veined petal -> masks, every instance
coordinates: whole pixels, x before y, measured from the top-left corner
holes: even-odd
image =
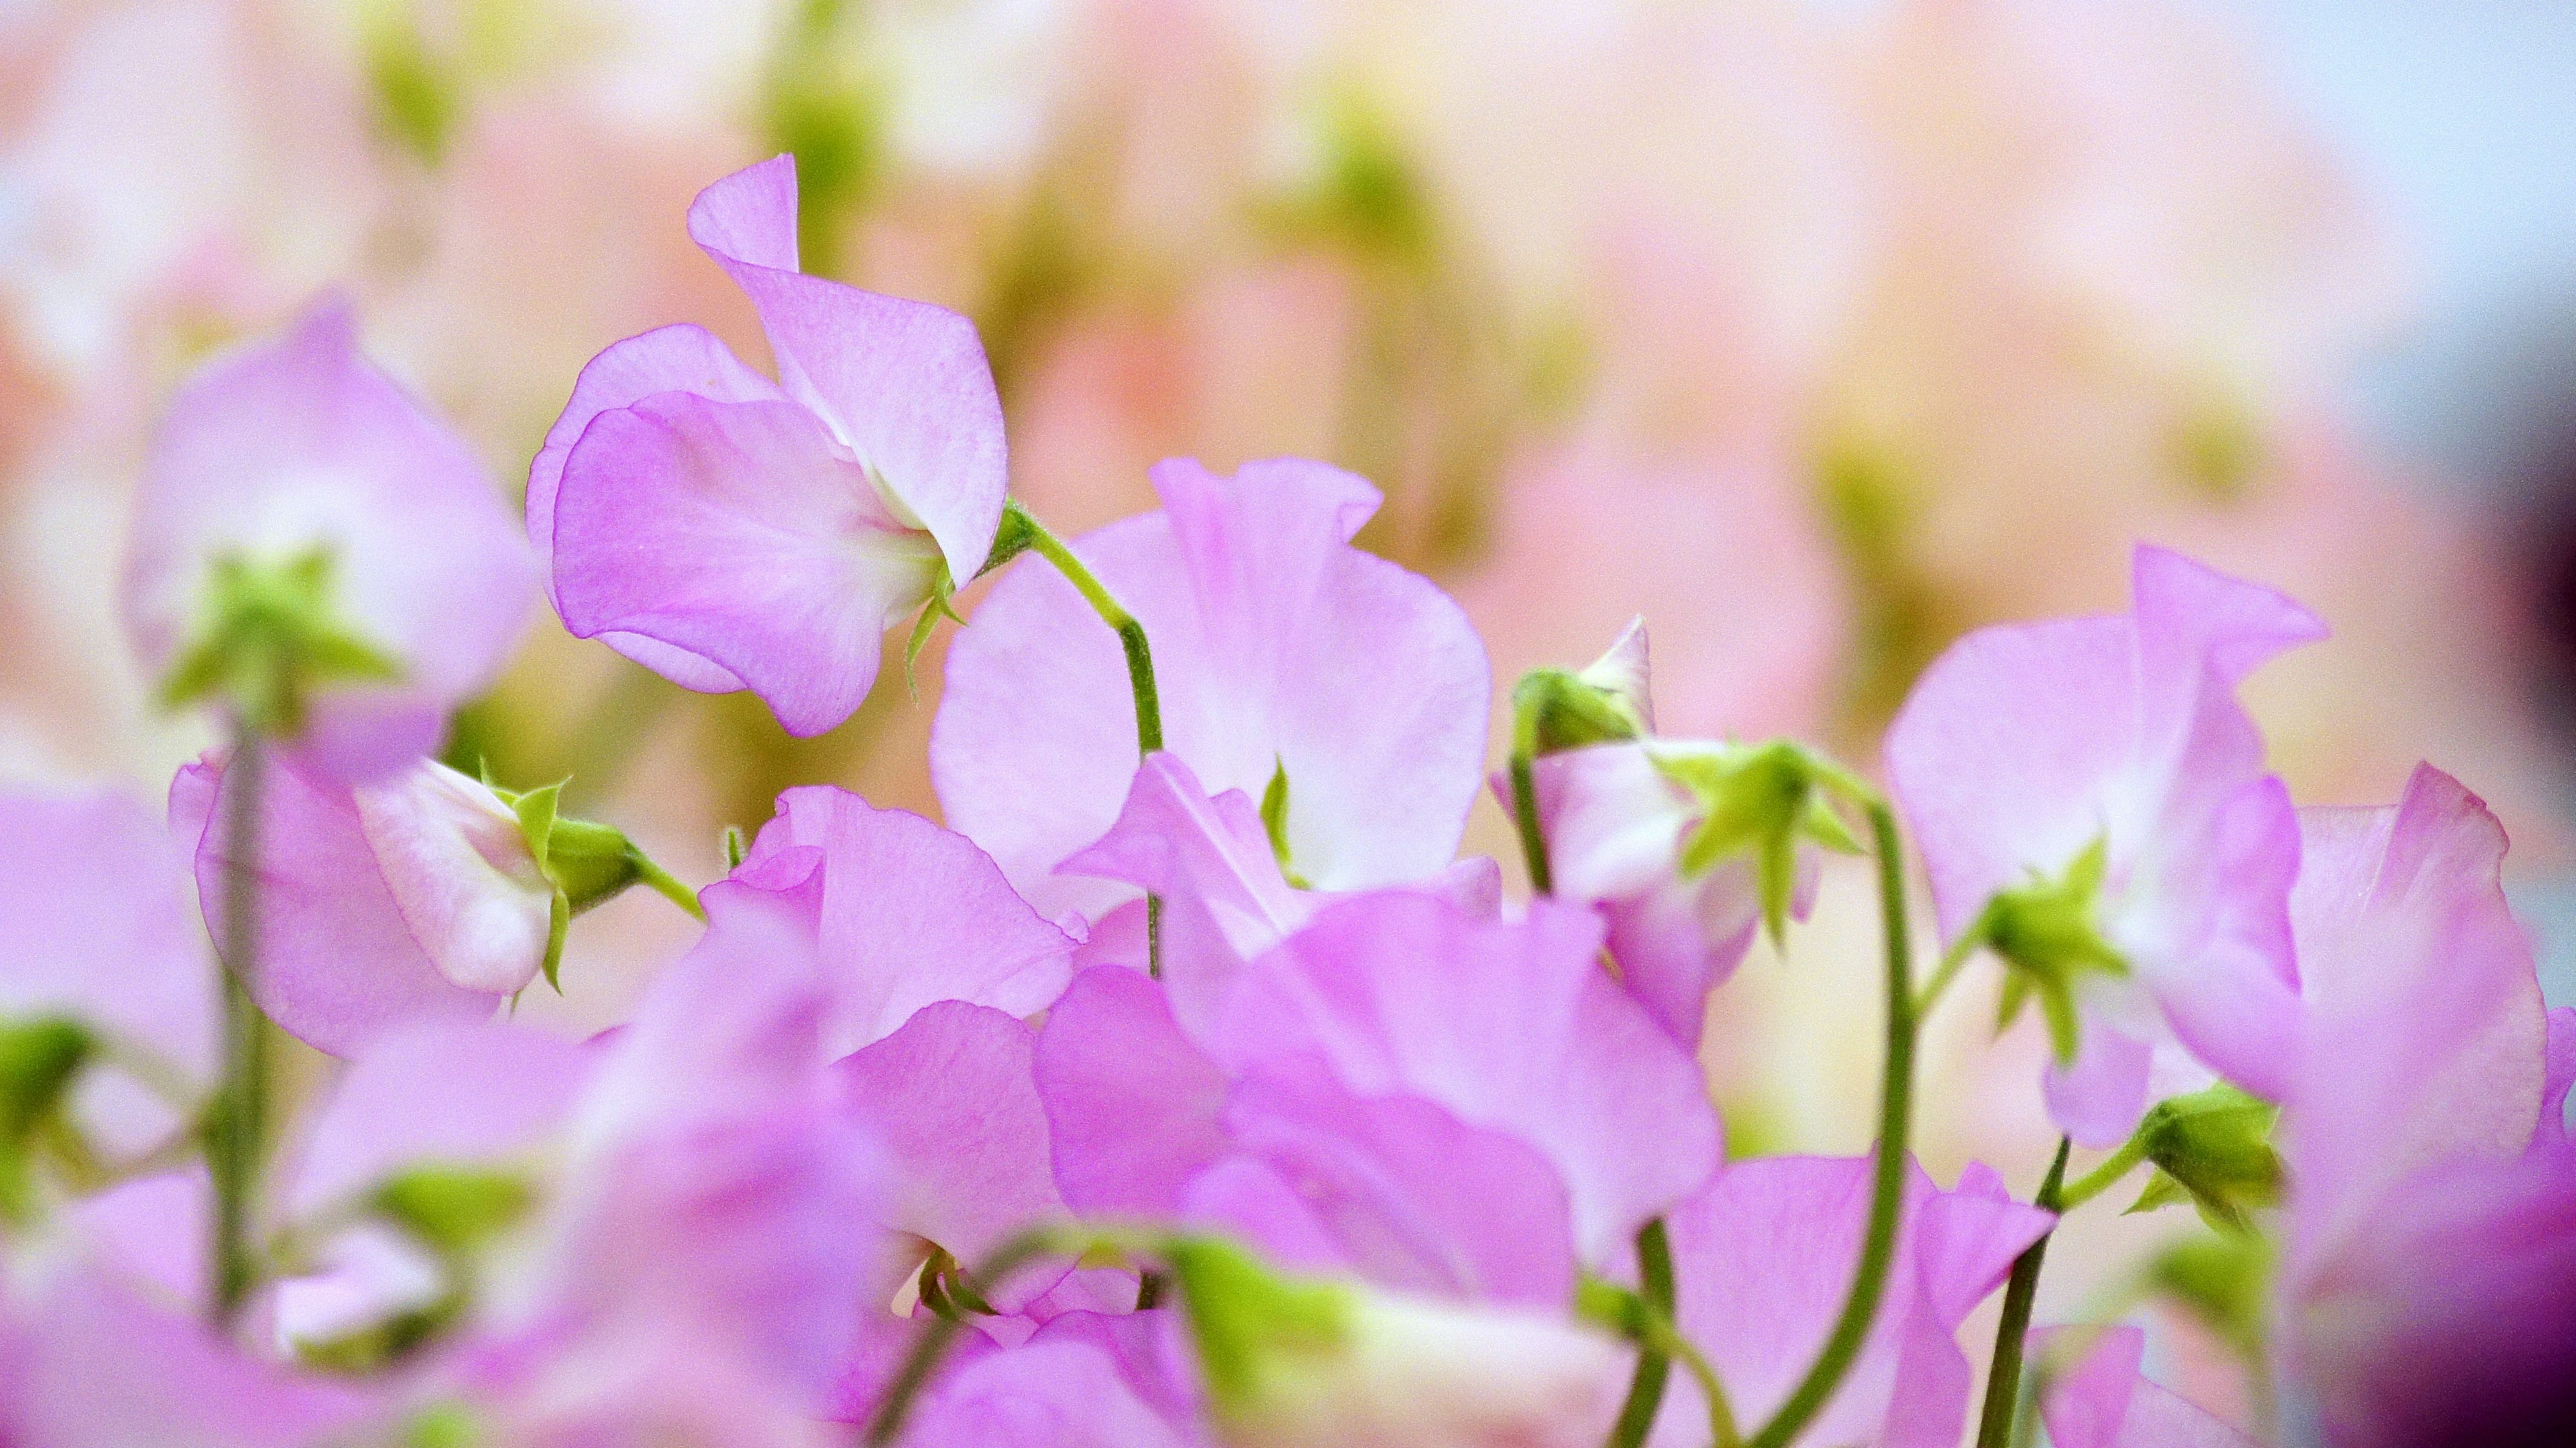
[[[685,393],[666,393],[595,417],[567,460],[556,508],[556,588],[567,627],[580,637],[620,631],[647,636],[710,660],[760,694],[791,733],[811,736],[839,723],[862,702],[876,675],[884,630],[927,600],[940,562],[932,539],[891,512],[864,467],[839,450],[810,413],[787,401],[719,403]]]

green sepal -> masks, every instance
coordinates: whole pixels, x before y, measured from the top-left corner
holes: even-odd
[[[2189,1199],[2212,1228],[2241,1235],[2257,1231],[2252,1213],[2279,1203],[2284,1169],[2269,1139],[2279,1117],[2278,1107],[2222,1082],[2202,1091],[2161,1101],[2149,1110],[2137,1133],[2145,1155],[2158,1169],[2131,1212],[2143,1212]]]
[[[1041,530],[1035,519],[1022,506],[1016,498],[1006,499],[993,544],[986,559],[977,571],[978,578],[1005,565],[1034,546],[1041,535]]]
[[[2120,978],[2130,973],[2126,958],[2102,935],[2096,923],[2101,890],[2107,875],[2107,840],[2098,836],[2055,881],[2034,874],[2030,882],[1997,893],[1970,928],[1970,935],[2004,961],[2008,968],[1996,1029],[2009,1026],[2028,999],[2037,999],[2058,1063],[2070,1063],[2078,1052],[2080,1033],[2076,996],[2082,977],[2091,972]]]
[[[905,681],[908,695],[917,698],[916,662],[933,635],[938,621],[943,617],[962,626],[966,623],[951,605],[955,584],[944,560],[938,564],[930,592],[910,631],[904,653]]]
[[[1165,1255],[1178,1284],[1185,1314],[1212,1401],[1222,1416],[1238,1416],[1257,1409],[1283,1373],[1341,1352],[1349,1341],[1354,1298],[1349,1288],[1330,1282],[1298,1278],[1272,1272],[1247,1251],[1219,1239],[1184,1236],[1169,1244]]]
[[[567,941],[572,912],[568,894],[558,887],[550,897],[548,935],[541,965],[542,974],[549,986],[562,994],[559,976],[561,961]],[[512,1007],[515,1011],[516,998],[514,994]]]
[[[1646,725],[1633,706],[1616,692],[1588,683],[1572,671],[1542,667],[1523,676],[1513,691],[1517,738],[1532,757],[1605,743],[1632,741],[1646,736]]]
[[[421,1409],[402,1426],[398,1439],[401,1448],[473,1448],[483,1440],[482,1428],[469,1407],[460,1402],[442,1402]]]
[[[333,1339],[296,1343],[295,1354],[301,1365],[323,1372],[355,1376],[375,1374],[424,1345],[461,1316],[465,1301],[460,1294],[448,1293],[421,1307],[405,1310]],[[405,1442],[425,1441],[406,1437]],[[437,1442],[461,1440],[431,1439]]]
[[[1704,750],[1652,752],[1651,758],[1664,776],[1694,794],[1706,810],[1701,820],[1681,844],[1676,869],[1686,879],[1698,877],[1735,858],[1748,858],[1753,864],[1765,931],[1776,946],[1782,942],[1796,887],[1797,849],[1804,842],[1842,853],[1861,853],[1861,844],[1833,807],[1829,786],[1841,777],[1840,771],[1792,741],[1778,740],[1758,745],[1730,745]]]
[[[487,776],[484,782],[510,805],[540,872],[548,870],[553,836],[558,817],[561,791],[566,781],[560,781],[513,795],[494,786]]]
[[[36,1140],[48,1122],[55,1120],[70,1084],[95,1051],[97,1040],[80,1023],[61,1017],[39,1017],[0,1024],[0,1219],[22,1222],[34,1211],[36,1196],[32,1159]]]
[[[534,1200],[532,1185],[521,1174],[469,1166],[425,1165],[413,1167],[383,1182],[369,1198],[371,1210],[449,1258],[464,1255],[522,1219]]]
[[[1586,1273],[1579,1277],[1575,1305],[1575,1316],[1633,1342],[1643,1342],[1649,1330],[1650,1309],[1638,1293],[1622,1285]]]
[[[332,559],[318,547],[281,561],[256,562],[238,553],[218,558],[210,565],[199,627],[159,682],[156,699],[165,709],[219,697],[229,703],[252,728],[290,738],[300,732],[311,692],[329,684],[395,682],[402,677],[401,665],[339,619],[332,605]]]
[[[747,841],[745,833],[739,826],[729,824],[724,827],[720,835],[720,851],[726,863],[728,873],[739,868],[747,854]]]

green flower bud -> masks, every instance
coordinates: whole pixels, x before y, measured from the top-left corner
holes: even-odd
[[[2282,1164],[2269,1139],[2278,1117],[2278,1108],[2223,1082],[2198,1093],[2166,1099],[2151,1108],[2137,1133],[2147,1159],[2158,1168],[2132,1212],[2145,1211],[2189,1199],[2212,1227],[2240,1234],[2253,1233],[2252,1212],[2280,1201]]]
[[[1632,623],[1602,656],[1583,670],[1537,669],[1524,676],[1514,690],[1517,745],[1532,757],[1601,743],[1622,742],[1650,736],[1653,731],[1649,675],[1642,618]]]

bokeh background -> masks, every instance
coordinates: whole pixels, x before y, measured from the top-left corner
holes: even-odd
[[[1648,616],[1667,733],[1810,736],[1863,760],[1915,671],[1964,628],[2123,604],[2130,543],[2153,538],[2297,593],[2337,634],[2258,675],[2249,697],[2303,802],[2382,802],[2428,756],[2489,797],[2515,835],[2511,887],[2541,945],[2553,1000],[2576,995],[2576,22],[2563,0],[1422,0],[131,0],[0,5],[0,775],[116,778],[149,793],[209,738],[153,711],[116,628],[115,582],[130,493],[158,406],[193,365],[336,286],[358,302],[369,348],[467,435],[511,498],[582,362],[617,337],[688,319],[761,356],[749,308],[683,234],[682,210],[706,181],[780,149],[799,156],[806,269],[961,309],[980,323],[1009,414],[1014,490],[1067,533],[1152,505],[1144,470],[1161,456],[1319,455],[1366,473],[1389,498],[1361,542],[1449,586],[1484,629],[1498,674],[1589,659],[1633,612]],[[922,760],[940,651],[827,737],[790,741],[754,699],[684,694],[540,617],[497,691],[459,717],[453,754],[522,786],[570,773],[579,807],[623,822],[686,875],[712,877],[722,823],[757,824],[779,787],[824,779],[934,813]],[[1865,886],[1834,879],[1817,922],[1720,996],[1708,1057],[1738,1150],[1864,1148],[1877,1035]],[[1944,1180],[1978,1154],[2027,1191],[2051,1142],[2030,1083],[2043,1046],[2027,1026],[1994,1039],[1990,979],[1947,1003],[1927,1044],[1925,1160]],[[683,941],[675,914],[639,898],[586,920],[549,1017],[603,1024]],[[2098,1300],[2170,1220],[2083,1221],[2051,1271],[2042,1317]],[[1503,816],[1481,804],[1469,847],[1510,857]],[[2157,1352],[2188,1370],[2195,1339],[2176,1326]]]

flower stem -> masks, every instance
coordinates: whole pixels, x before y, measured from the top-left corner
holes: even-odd
[[[1159,691],[1147,637],[1141,623],[1125,609],[1071,549],[1014,499],[1008,502],[1002,531],[1006,541],[996,547],[996,560],[1018,546],[1035,551],[1067,579],[1120,640],[1131,685],[1140,759],[1164,748]],[[1158,979],[1161,972],[1161,900],[1148,893],[1148,974]]]
[[[259,935],[259,828],[267,765],[267,744],[256,726],[242,724],[223,780],[221,825],[226,854],[223,875],[223,949],[219,963],[223,1000],[223,1072],[205,1118],[205,1154],[215,1199],[211,1220],[209,1314],[218,1327],[228,1326],[257,1282],[257,1255],[251,1242],[258,1173],[265,1144],[267,1099],[266,1018],[245,985],[255,974]]]
[[[648,857],[641,851],[630,847],[629,858],[637,873],[637,879],[702,923],[707,918],[694,890]]]
[[[1532,889],[1538,895],[1552,894],[1552,870],[1535,798],[1534,763],[1536,748],[1534,715],[1523,709],[1515,720],[1514,746],[1508,766],[1513,815]]]
[[[1977,1448],[2010,1448],[2018,1406],[2023,1350],[2049,1236],[2044,1234],[2016,1259],[2007,1284],[1976,1442]],[[2062,1137],[2055,1158],[2033,1202],[2044,1210],[2057,1211],[2071,1140]]]
[[[2085,1203],[2114,1185],[2145,1158],[2147,1148],[2144,1133],[2135,1134],[2112,1155],[2083,1176],[2058,1192],[2052,1208],[2062,1214]]]
[[[1642,1342],[1630,1389],[1609,1441],[1610,1448],[1639,1448],[1644,1442],[1659,1411],[1668,1380],[1671,1358],[1670,1343],[1648,1340]],[[1651,1310],[1669,1322],[1675,1312],[1677,1297],[1673,1264],[1666,1225],[1659,1217],[1647,1223],[1636,1237],[1642,1299]]]
[[[1885,1290],[1902,1215],[1909,1130],[1915,1020],[1902,850],[1892,808],[1873,792],[1858,791],[1870,821],[1877,860],[1886,963],[1886,1035],[1878,1145],[1874,1164],[1872,1201],[1861,1254],[1844,1308],[1815,1363],[1774,1416],[1749,1440],[1750,1448],[1784,1448],[1829,1403],[1862,1346]]]

